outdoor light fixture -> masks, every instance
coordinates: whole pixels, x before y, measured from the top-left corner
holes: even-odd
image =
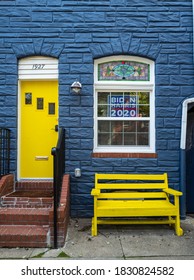
[[[71,88],[72,93],[80,94],[82,88],[82,84],[78,81],[76,81],[72,83]]]
[[[75,177],[81,177],[81,169],[79,168],[75,168],[75,172],[74,170]]]

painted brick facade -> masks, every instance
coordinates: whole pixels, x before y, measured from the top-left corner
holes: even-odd
[[[0,1],[0,102],[1,106],[0,117],[0,126],[10,128],[12,137],[11,162],[11,170],[16,174],[17,166],[17,124],[18,60],[24,57],[38,55],[55,57],[59,59],[59,123],[66,128],[67,137],[66,142],[66,172],[71,175],[71,215],[80,217],[91,216],[93,211],[92,206],[93,202],[90,193],[93,184],[95,172],[130,172],[155,173],[168,172],[170,185],[175,189],[179,189],[180,179],[180,142],[182,107],[182,103],[186,98],[194,97],[194,90],[192,44],[192,0],[181,1],[151,0],[106,0],[102,1],[86,0],[81,1],[45,0],[11,0],[9,1]],[[155,61],[156,71],[155,81],[156,127],[156,158],[98,158],[92,157],[93,149],[93,80],[94,59],[112,55],[124,55],[140,56],[149,58]],[[80,80],[83,86],[81,97],[70,94],[70,86],[76,79]],[[81,168],[82,174],[81,178],[74,178],[74,168]]]

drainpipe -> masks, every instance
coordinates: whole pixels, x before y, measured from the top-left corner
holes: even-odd
[[[181,135],[180,154],[180,182],[181,186],[180,189],[183,193],[183,194],[180,199],[180,214],[182,219],[185,219],[186,217],[186,141],[187,123],[188,104],[194,102],[194,98],[189,98],[191,99],[188,99],[183,102],[182,113]],[[193,51],[194,49],[194,0],[192,0],[193,23]],[[193,64],[194,62],[194,52],[193,54]]]
[[[192,0],[192,4],[193,8],[192,11],[193,9],[193,14],[192,12],[193,16],[193,53],[194,51],[194,0]],[[193,62],[194,60],[194,52],[193,54]]]
[[[187,120],[187,108],[188,100],[186,100],[183,102],[182,111],[182,115],[181,134],[180,153],[180,192],[181,190],[183,194],[180,198],[180,211],[181,219],[185,219],[186,217],[186,138]]]
[[[194,98],[189,98],[184,101],[182,107],[182,114],[181,133],[180,153],[180,191],[184,192],[180,199],[180,211],[181,217],[182,219],[186,218],[186,143],[187,123],[187,118],[188,108],[188,104],[193,103],[194,103]]]

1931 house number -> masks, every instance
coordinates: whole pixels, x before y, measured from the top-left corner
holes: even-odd
[[[42,70],[45,66],[45,64],[33,64],[32,66],[32,70]]]

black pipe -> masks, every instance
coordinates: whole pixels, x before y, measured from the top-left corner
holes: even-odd
[[[4,128],[0,128],[0,177],[2,176],[10,173],[10,129]]]
[[[65,159],[64,155],[65,149],[64,143],[65,145],[65,130],[61,127],[59,131],[59,136],[58,140],[57,145],[56,147],[52,148],[51,153],[53,156],[53,186],[54,198],[53,213],[53,217],[54,237],[54,248],[57,249],[58,247],[58,242],[57,238],[58,234],[58,224],[57,226],[58,221],[57,217],[57,212],[60,201],[61,190],[62,188],[62,183],[63,175],[65,171],[64,169],[65,165]]]
[[[58,248],[57,239],[57,208],[58,208],[57,201],[57,179],[56,172],[57,174],[56,165],[56,148],[52,148],[51,153],[53,156],[53,193],[54,197],[53,214],[53,227],[54,233],[53,231],[54,237],[54,248],[56,249]]]

